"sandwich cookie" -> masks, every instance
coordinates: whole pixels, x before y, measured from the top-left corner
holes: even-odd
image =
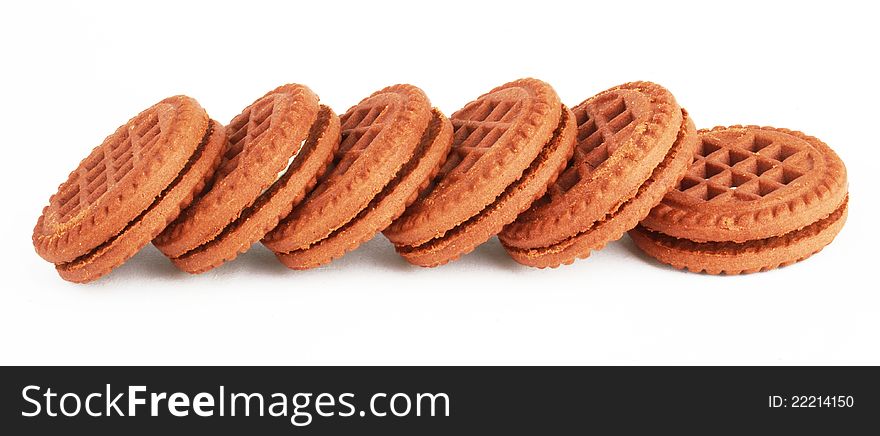
[[[732,126],[699,131],[700,145],[694,161],[683,179],[630,235],[640,249],[661,261],[677,268],[698,272],[736,274],[763,271],[800,261],[819,251],[833,240],[846,221],[848,198],[846,169],[839,157],[823,141],[796,131],[768,127]]]
[[[378,91],[347,111],[342,117],[342,141],[334,159],[332,168],[305,201],[263,239],[263,243],[274,252],[282,263],[293,269],[307,269],[328,263],[372,238],[398,217],[426,186],[444,162],[451,148],[452,130],[450,122],[439,110],[432,108],[426,95],[419,88],[409,85],[396,85]]]
[[[397,220],[384,233],[404,258],[411,263],[427,267],[440,265],[464,255],[496,234],[543,194],[562,169],[572,154],[576,135],[575,116],[561,102],[551,86],[536,79],[522,79],[498,87],[469,103],[451,116],[454,131],[452,152],[430,188]]]
[[[256,243],[299,203],[326,169],[339,143],[339,120],[332,110],[319,104],[319,98],[304,85],[288,84],[271,91],[243,110],[227,125],[228,144],[219,167],[210,187],[166,229],[154,240],[154,244],[182,270],[192,273],[204,272],[233,259]]]
[[[574,154],[563,172],[544,196],[498,236],[511,257],[521,264],[543,268],[572,263],[575,259],[588,257],[592,250],[601,249],[608,242],[618,239],[628,230],[636,226],[680,179],[691,161],[697,141],[693,123],[668,90],[651,82],[635,82],[614,87],[586,100],[573,109],[577,122],[577,143]]]
[[[57,272],[66,280],[82,283],[97,279],[129,259],[173,221],[202,189],[218,165],[226,138],[222,125],[212,120],[194,99],[184,96],[176,96],[165,99],[142,112],[109,136],[85,158],[51,198],[34,228],[33,241],[37,253],[45,259],[56,264]]]

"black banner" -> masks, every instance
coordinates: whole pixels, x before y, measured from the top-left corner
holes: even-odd
[[[877,368],[859,367],[480,367],[10,367],[2,368],[2,421],[31,434],[117,434],[121,432],[210,432],[214,434],[342,434],[365,431],[386,434],[583,434],[594,431],[613,434],[666,431],[703,434],[734,431],[762,434],[773,432],[791,433],[876,434],[880,386]]]

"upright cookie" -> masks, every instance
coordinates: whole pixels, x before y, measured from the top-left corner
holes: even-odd
[[[499,234],[499,238],[511,257],[521,264],[537,267],[556,267],[590,255],[590,251],[602,248],[607,242],[618,239],[641,220],[681,178],[691,160],[697,141],[694,125],[667,89],[649,82],[635,82],[614,87],[586,100],[573,109],[577,122],[577,142],[574,154],[563,172],[544,196]]]
[[[263,243],[275,252],[278,258],[290,268],[305,269],[328,263],[370,239],[387,226],[413,201],[446,159],[451,143],[451,125],[439,110],[431,108],[429,100],[419,88],[409,85],[395,85],[376,92],[342,115],[342,141],[333,163],[333,167],[306,200],[264,238]]]
[[[822,141],[797,131],[755,126],[731,126],[699,131],[700,146],[694,162],[683,179],[630,235],[639,247],[650,255],[677,268],[698,272],[736,274],[768,270],[804,259],[817,252],[832,241],[846,220],[848,199],[846,169],[839,157]]]
[[[574,116],[560,101],[554,90],[546,83],[533,79],[522,79],[498,87],[470,103],[450,117],[454,128],[452,153],[435,180],[432,188],[423,195],[398,219],[384,233],[406,260],[416,265],[435,266],[454,260],[492,237],[546,191],[547,186],[555,179],[572,153],[575,136]]]
[[[154,244],[180,268],[191,273],[204,272],[232,259],[249,248],[275,226],[304,197],[327,167],[339,142],[339,119],[329,108],[319,105],[317,96],[306,86],[291,84],[277,88],[254,102],[227,125],[229,143],[211,187],[199,198],[171,225],[155,239]]]
[[[34,229],[33,240],[37,253],[54,264],[62,278],[76,282],[87,282],[105,275],[131,257],[154,237],[187,206],[216,168],[226,138],[221,125],[211,120],[195,100],[184,95],[165,99],[137,115],[111,135],[86,158],[52,197]]]

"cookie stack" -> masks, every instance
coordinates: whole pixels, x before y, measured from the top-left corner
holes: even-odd
[[[556,267],[585,257],[628,232],[638,247],[667,265],[698,272],[737,274],[771,269],[801,260],[829,245],[846,221],[848,198],[845,166],[825,143],[799,132],[765,127],[735,126],[696,131],[693,121],[668,90],[651,82],[627,83],[602,92],[569,109],[549,84],[531,78],[500,85],[446,117],[417,86],[397,84],[375,92],[339,116],[304,85],[284,84],[253,102],[225,126],[211,119],[193,98],[178,96],[165,99],[131,119],[91,152],[61,185],[38,220],[32,237],[36,250],[66,281],[89,282],[105,275],[151,242],[185,272],[200,273],[224,264],[260,241],[291,269],[307,269],[327,264],[382,232],[409,263],[435,267],[454,260],[497,235],[513,261],[533,267]]]

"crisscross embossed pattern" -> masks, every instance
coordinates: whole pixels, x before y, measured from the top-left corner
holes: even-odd
[[[154,109],[146,113],[142,114],[130,123],[120,136],[113,138],[106,146],[99,149],[85,160],[79,169],[74,173],[75,177],[63,186],[58,198],[58,206],[57,223],[62,224],[81,212],[83,208],[95,202],[126,175],[143,155],[148,155],[154,152],[152,148],[158,141],[161,131],[158,112]]]
[[[457,174],[467,173],[474,165],[496,142],[509,128],[512,122],[520,116],[524,102],[520,100],[512,101],[505,99],[502,92],[479,100],[459,111],[451,121],[454,129],[453,144],[453,153],[444,169],[446,174],[453,178]]]
[[[342,140],[338,154],[338,160],[334,172],[340,173],[348,170],[355,161],[362,155],[364,151],[373,141],[386,125],[388,120],[393,118],[400,109],[396,101],[382,99],[344,115],[342,119]]]
[[[229,143],[217,174],[217,179],[226,176],[238,167],[242,153],[246,147],[262,135],[272,124],[276,95],[268,95],[251,106],[234,118],[227,127]]]
[[[587,180],[592,172],[608,159],[632,132],[636,119],[631,108],[627,104],[622,95],[613,93],[606,95],[594,102],[577,107],[574,111],[578,127],[578,132],[575,153],[571,161],[571,165],[562,173],[555,184],[551,186],[548,192],[551,198],[563,195],[579,182]]]
[[[776,138],[769,132],[749,132],[737,135],[727,135],[703,136],[693,164],[677,188],[681,192],[697,200],[717,203],[731,200],[742,201],[753,201],[768,196],[794,182],[813,169],[814,159],[811,150],[797,143],[793,143]]]

